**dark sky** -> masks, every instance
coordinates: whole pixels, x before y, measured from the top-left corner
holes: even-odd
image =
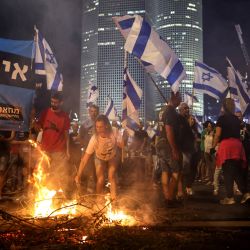
[[[52,48],[63,73],[64,79],[64,86],[65,106],[67,110],[77,111],[79,102],[80,64],[81,40],[81,6],[82,0],[0,0],[0,37],[5,38],[29,40],[33,38],[33,26],[36,25]],[[243,32],[243,36],[247,49],[250,54],[250,19],[249,15],[250,7],[250,0],[203,0],[204,58],[204,62],[218,70],[226,77],[226,64],[225,57],[228,56],[236,67],[243,73],[246,71],[245,62],[234,26],[234,24],[240,24]]]

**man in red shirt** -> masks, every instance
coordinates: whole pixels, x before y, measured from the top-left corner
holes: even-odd
[[[61,188],[64,190],[68,190],[68,178],[69,174],[68,161],[70,157],[69,152],[69,136],[70,120],[68,114],[62,110],[62,106],[63,102],[61,94],[58,92],[52,94],[51,99],[51,107],[47,109],[42,112],[38,123],[43,132],[42,136],[41,145],[41,149],[46,152],[50,159],[49,175],[49,179],[47,181],[49,187],[57,189]]]

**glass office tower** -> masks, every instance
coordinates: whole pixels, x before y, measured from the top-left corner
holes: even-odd
[[[181,88],[182,95],[185,91],[192,92],[192,85],[194,74],[194,60],[202,60],[202,4],[201,0],[112,0],[83,0],[82,47],[81,73],[80,114],[81,120],[85,119],[87,114],[86,105],[88,84],[90,80],[96,83],[99,89],[100,95],[97,101],[102,113],[107,105],[107,96],[110,95],[113,99],[119,114],[121,114],[122,104],[123,81],[124,53],[123,47],[125,41],[111,19],[114,16],[133,15],[137,14],[145,17],[155,29],[168,43],[175,51],[180,58],[186,70],[188,78],[183,81]],[[129,70],[132,76],[137,83],[143,90],[143,98],[141,108],[139,113],[142,118],[146,120],[151,120],[155,118],[155,111],[159,110],[164,103],[162,99],[150,79],[135,59],[129,56],[128,65]],[[156,82],[167,98],[169,95],[170,89],[166,81],[160,77],[154,77]],[[194,103],[194,111],[199,115],[203,115],[203,97],[199,95],[200,103]]]
[[[187,73],[187,79],[183,81],[180,89],[182,94],[183,100],[185,91],[192,93],[194,76],[194,66],[195,60],[203,61],[203,51],[202,18],[202,0],[146,0],[146,15],[149,22],[153,25],[155,29],[176,53],[179,57]],[[193,112],[199,115],[203,115],[203,95],[195,93],[199,100],[199,102],[193,104]],[[170,88],[166,81],[162,77],[157,77],[157,81],[158,85],[166,97],[169,96]],[[162,100],[159,95],[156,95],[155,104],[158,111],[162,105]]]

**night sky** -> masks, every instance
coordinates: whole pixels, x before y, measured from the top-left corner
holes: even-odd
[[[0,0],[0,37],[21,40],[30,40],[34,37],[33,26],[36,25],[50,45],[61,68],[64,79],[64,85],[65,107],[67,111],[78,111],[79,101],[80,65],[81,41],[81,6],[82,0]],[[225,59],[227,55],[238,70],[243,74],[247,70],[234,25],[240,23],[243,33],[243,37],[248,51],[250,54],[250,17],[249,19],[250,4],[250,0],[203,0],[203,20],[204,62],[222,73],[226,78],[226,63]]]

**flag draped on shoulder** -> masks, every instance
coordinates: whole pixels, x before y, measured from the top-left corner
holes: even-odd
[[[122,114],[122,126],[127,129],[130,135],[134,134],[133,133],[133,130],[137,129],[140,123],[139,120],[139,115],[138,111],[140,107],[142,96],[142,91],[140,88],[132,78],[130,74],[129,73],[127,68],[125,68],[124,71],[124,88],[123,93]]]
[[[242,80],[242,77],[239,72],[235,70],[235,69],[229,60],[230,59],[227,59],[230,65],[231,66],[227,68],[228,70],[228,74],[229,88],[231,92],[231,97],[235,99],[236,101],[236,107],[239,106],[237,102],[239,102],[240,106],[240,108],[243,114],[246,110],[250,102],[250,98],[248,94],[246,84],[245,86]]]
[[[62,75],[59,71],[57,62],[55,56],[52,51],[49,45],[42,35],[41,34],[38,29],[35,29],[35,64],[34,62],[35,73],[39,75],[43,75],[46,76],[47,84],[47,89],[52,90],[58,91],[62,91],[63,85],[63,80]]]
[[[195,91],[210,95],[216,99],[221,99],[223,96],[228,87],[228,85],[226,81],[219,72],[205,64],[197,61],[195,63],[195,75],[194,80],[193,87]]]
[[[87,96],[88,94],[87,99],[87,107],[89,107],[89,105],[94,104],[96,105],[97,104],[97,100],[99,96],[99,90],[97,86],[96,87],[95,83],[91,82],[89,82],[89,86]]]
[[[154,31],[147,21],[139,15],[132,16],[117,17],[113,19],[119,29],[126,40],[124,48],[127,51],[139,59],[140,59],[145,68],[149,68],[148,72],[152,72],[153,70],[159,74],[165,79],[167,80],[171,87],[174,92],[177,92],[180,84],[183,79],[187,77],[183,66],[177,56],[164,40],[160,37],[158,33]]]
[[[118,115],[117,110],[114,105],[113,99],[111,97],[107,97],[109,98],[108,103],[105,109],[104,113],[108,118],[109,120],[113,121],[117,121],[119,120],[119,116]]]

